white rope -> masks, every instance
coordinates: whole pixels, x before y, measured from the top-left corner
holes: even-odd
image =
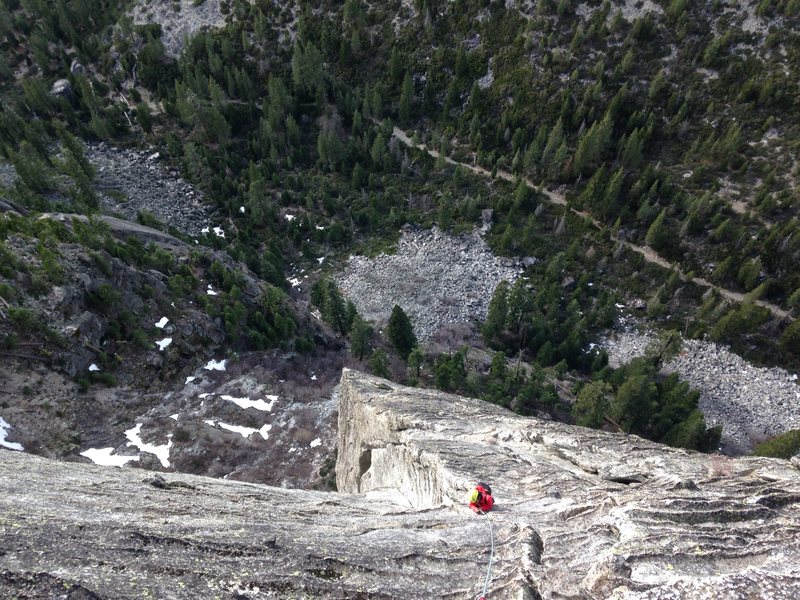
[[[486,576],[484,581],[483,590],[480,598],[485,598],[488,587],[489,579],[490,581],[492,562],[493,562],[494,550],[493,526],[491,521],[487,515],[486,516],[490,531],[491,548],[488,566]],[[486,514],[481,511],[484,515]]]

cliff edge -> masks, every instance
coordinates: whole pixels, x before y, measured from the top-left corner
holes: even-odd
[[[483,402],[405,386],[345,369],[340,390],[338,482],[340,494],[293,490],[176,474],[163,477],[134,469],[115,469],[53,461],[19,453],[0,451],[0,590],[3,597],[48,598],[476,598],[482,590],[493,539],[494,551],[487,595],[488,599],[583,598],[800,598],[800,474],[795,464],[771,459],[729,459],[668,448],[640,439],[521,417]],[[464,494],[477,479],[491,483],[498,502],[489,516],[475,516],[464,506]]]

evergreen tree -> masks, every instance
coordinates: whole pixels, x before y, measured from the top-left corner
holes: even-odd
[[[352,354],[359,360],[362,360],[366,354],[370,351],[370,341],[373,331],[371,325],[359,315],[355,315],[352,321],[352,328],[350,334],[351,345],[350,349]]]
[[[390,342],[401,357],[406,360],[412,350],[417,344],[417,340],[413,330],[413,327],[407,315],[400,306],[394,305],[390,318],[388,322],[388,338]]]
[[[564,142],[564,130],[560,117],[549,133],[545,147],[541,158],[541,162],[543,169],[547,170],[551,163],[553,157]]]
[[[420,375],[421,367],[425,357],[421,349],[417,345],[410,353],[408,357],[408,367],[414,378],[418,378]]]
[[[482,328],[482,335],[487,344],[491,346],[495,344],[506,327],[506,322],[508,315],[508,296],[509,284],[507,280],[502,280],[496,287],[489,304],[487,317]]]
[[[414,98],[414,91],[413,80],[409,71],[407,71],[403,80],[399,104],[399,117],[401,122],[405,123],[411,118]]]
[[[376,348],[373,352],[368,362],[370,370],[376,375],[381,377],[388,378],[390,377],[389,364],[388,357],[385,351],[381,348]]]
[[[666,209],[663,209],[650,226],[645,237],[645,244],[650,247],[656,250],[661,250],[670,242],[669,233],[665,225]]]
[[[573,413],[576,418],[576,424],[583,426],[597,428],[601,427],[604,423],[604,416],[608,413],[609,399],[613,391],[611,385],[602,381],[598,381],[584,385],[578,394],[577,400],[573,408]]]

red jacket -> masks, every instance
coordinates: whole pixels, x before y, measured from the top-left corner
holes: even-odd
[[[483,512],[487,512],[491,510],[493,506],[493,496],[482,486],[478,484],[473,491],[473,497],[475,496],[474,492],[477,491],[477,498],[469,502],[469,507],[476,513]]]

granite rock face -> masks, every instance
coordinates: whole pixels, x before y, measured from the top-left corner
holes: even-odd
[[[482,591],[493,539],[494,549],[487,599],[584,598],[800,598],[800,473],[794,463],[767,459],[732,459],[667,448],[641,439],[515,416],[499,407],[434,391],[409,388],[345,369],[340,388],[338,478],[340,493],[289,490],[175,474],[158,479],[134,469],[111,469],[51,461],[19,453],[0,452],[0,593],[4,596],[92,598],[476,598]],[[491,483],[497,500],[496,510],[485,517],[471,514],[463,498],[476,479]]]

